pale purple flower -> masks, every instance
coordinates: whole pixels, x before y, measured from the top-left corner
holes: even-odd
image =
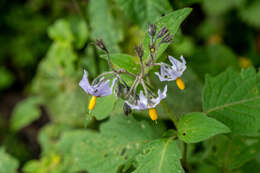
[[[89,81],[88,80],[88,73],[85,69],[84,71],[84,74],[82,79],[79,83],[79,86],[88,94],[92,95],[93,96],[102,97],[113,94],[112,93],[112,90],[114,85],[117,80],[117,78],[113,80],[111,87],[109,87],[110,80],[107,80],[105,81],[102,79],[98,82],[95,84],[90,85]]]
[[[182,61],[182,62],[176,59],[171,56],[168,56],[169,59],[172,64],[172,66],[169,65],[164,63],[161,63],[160,70],[161,74],[160,74],[157,72],[154,73],[159,77],[160,81],[170,81],[175,80],[181,76],[183,76],[182,75],[186,68],[186,62],[183,56],[180,57]]]
[[[161,92],[159,88],[158,93],[158,97],[156,98],[148,98],[144,96],[143,91],[140,91],[139,99],[138,99],[136,104],[132,104],[127,101],[126,102],[131,108],[132,109],[141,110],[154,108],[159,104],[162,99],[166,98],[167,94],[166,96],[167,90],[167,85],[166,85],[163,92]]]

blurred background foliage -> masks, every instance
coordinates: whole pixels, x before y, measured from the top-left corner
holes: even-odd
[[[83,161],[80,168],[70,167],[71,164],[78,161],[72,160],[72,156],[88,161],[74,149],[71,140],[80,141],[88,137],[83,131],[87,125],[92,131],[88,131],[88,135],[98,139],[105,135],[109,125],[114,126],[116,122],[124,120],[107,121],[109,115],[123,114],[121,101],[109,96],[98,100],[100,104],[94,109],[95,119],[86,117],[87,105],[89,98],[77,85],[82,76],[83,68],[88,69],[91,79],[108,69],[106,62],[101,56],[101,52],[95,48],[93,41],[98,38],[102,38],[110,51],[114,53],[125,53],[135,56],[133,47],[143,41],[148,24],[170,12],[185,7],[194,8],[174,37],[173,42],[161,57],[165,61],[168,54],[178,58],[181,54],[187,59],[188,69],[185,73],[183,78],[187,86],[184,92],[179,92],[175,85],[169,85],[168,99],[165,104],[170,105],[174,114],[178,116],[191,111],[201,111],[201,95],[206,74],[216,75],[230,67],[238,71],[242,68],[254,67],[259,69],[260,63],[260,0],[121,0],[11,0],[13,1],[3,0],[0,4],[0,26],[1,30],[0,47],[0,172],[6,173],[15,171],[47,173],[51,172],[56,173],[69,171],[74,172],[84,170],[98,171],[91,167],[84,167]],[[218,172],[216,167],[221,167],[223,154],[216,152],[220,145],[225,145],[229,139],[221,136],[217,141],[221,144],[217,146],[209,142],[190,145],[189,152],[195,159],[190,160],[193,172]],[[247,162],[252,157],[243,155],[242,161],[230,166],[227,171],[239,173],[260,169],[260,157]],[[159,114],[167,129],[172,126],[167,114],[160,106]],[[234,143],[241,146],[241,150],[245,150],[247,141],[238,138]],[[165,127],[159,123],[156,134],[150,135],[151,139],[159,135]],[[134,115],[139,119],[146,119],[142,112]],[[230,155],[231,163],[239,155]],[[198,165],[200,158],[206,158],[204,162]],[[95,134],[101,127],[101,135]],[[155,83],[153,79],[151,81],[154,86],[161,85]],[[78,143],[74,148],[81,147]],[[97,159],[96,155],[89,158]],[[92,146],[100,143],[88,144]],[[218,163],[212,163],[215,159]],[[112,160],[116,157],[110,156]],[[208,145],[212,146],[205,149]]]

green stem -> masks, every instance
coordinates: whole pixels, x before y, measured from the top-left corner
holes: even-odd
[[[177,129],[178,122],[176,118],[171,112],[165,102],[162,100],[161,103],[163,108],[167,113],[174,124]]]

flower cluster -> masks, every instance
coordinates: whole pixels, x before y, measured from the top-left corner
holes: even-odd
[[[115,69],[112,64],[110,59],[110,55],[108,50],[105,45],[101,39],[97,40],[96,43],[97,47],[104,51],[107,56],[108,64],[112,71],[103,73],[93,80],[93,81],[90,85],[88,78],[88,74],[86,70],[84,70],[84,74],[82,79],[78,85],[88,94],[92,96],[92,97],[89,103],[89,111],[93,110],[96,104],[96,98],[105,96],[110,95],[114,92],[117,97],[125,100],[125,103],[123,109],[127,116],[133,110],[149,110],[149,115],[152,120],[157,120],[157,113],[155,108],[161,101],[167,97],[167,85],[165,85],[163,92],[159,89],[156,96],[150,88],[145,78],[147,76],[147,72],[146,68],[149,68],[153,66],[160,66],[160,72],[155,72],[161,82],[166,81],[171,81],[175,80],[177,85],[179,89],[184,90],[185,86],[183,81],[182,81],[181,77],[186,68],[186,62],[183,56],[180,57],[181,61],[176,59],[171,56],[168,57],[171,65],[162,62],[158,63],[155,62],[156,56],[157,51],[161,44],[169,44],[172,40],[172,36],[166,27],[164,27],[157,32],[156,31],[156,27],[154,24],[150,24],[148,29],[148,33],[150,37],[149,52],[149,57],[146,57],[146,62],[143,62],[144,51],[141,45],[135,46],[135,51],[140,61],[140,71],[138,74],[134,74],[124,69]],[[125,74],[135,78],[135,79],[131,86],[130,86],[121,78],[120,74]],[[140,84],[142,88],[138,95],[137,88]],[[110,79],[114,78],[111,83]]]

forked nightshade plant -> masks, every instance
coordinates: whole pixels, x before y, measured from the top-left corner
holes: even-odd
[[[134,48],[135,52],[139,58],[140,70],[137,74],[132,73],[123,68],[119,69],[114,68],[110,58],[110,54],[104,43],[101,38],[96,41],[96,46],[102,50],[106,54],[109,67],[110,67],[111,71],[102,73],[97,77],[93,80],[92,84],[89,83],[88,78],[88,74],[86,70],[84,70],[84,74],[82,79],[79,84],[80,86],[87,94],[92,95],[92,97],[89,103],[89,111],[93,110],[96,104],[96,97],[102,97],[113,94],[113,88],[115,95],[125,101],[123,109],[127,116],[132,110],[148,110],[150,118],[153,120],[157,120],[158,118],[157,112],[155,107],[164,99],[167,97],[167,86],[166,84],[162,93],[160,89],[158,89],[157,95],[151,90],[147,81],[145,80],[148,74],[150,68],[154,66],[160,66],[160,74],[157,72],[154,73],[159,77],[159,81],[170,81],[175,80],[178,87],[182,90],[185,88],[183,82],[180,77],[181,77],[186,68],[186,62],[182,56],[181,57],[182,62],[170,56],[169,55],[169,59],[172,65],[160,62],[160,63],[155,62],[157,51],[159,47],[163,44],[172,42],[172,36],[166,27],[162,27],[156,35],[156,27],[154,24],[150,24],[148,28],[148,33],[150,37],[149,50],[149,57],[144,57],[144,51],[142,45],[139,45]],[[121,76],[122,73],[128,75],[134,79],[131,86],[128,85]],[[137,95],[137,89],[139,85],[143,86],[141,90]],[[111,85],[110,79],[114,79]],[[145,58],[146,64],[144,61]]]

